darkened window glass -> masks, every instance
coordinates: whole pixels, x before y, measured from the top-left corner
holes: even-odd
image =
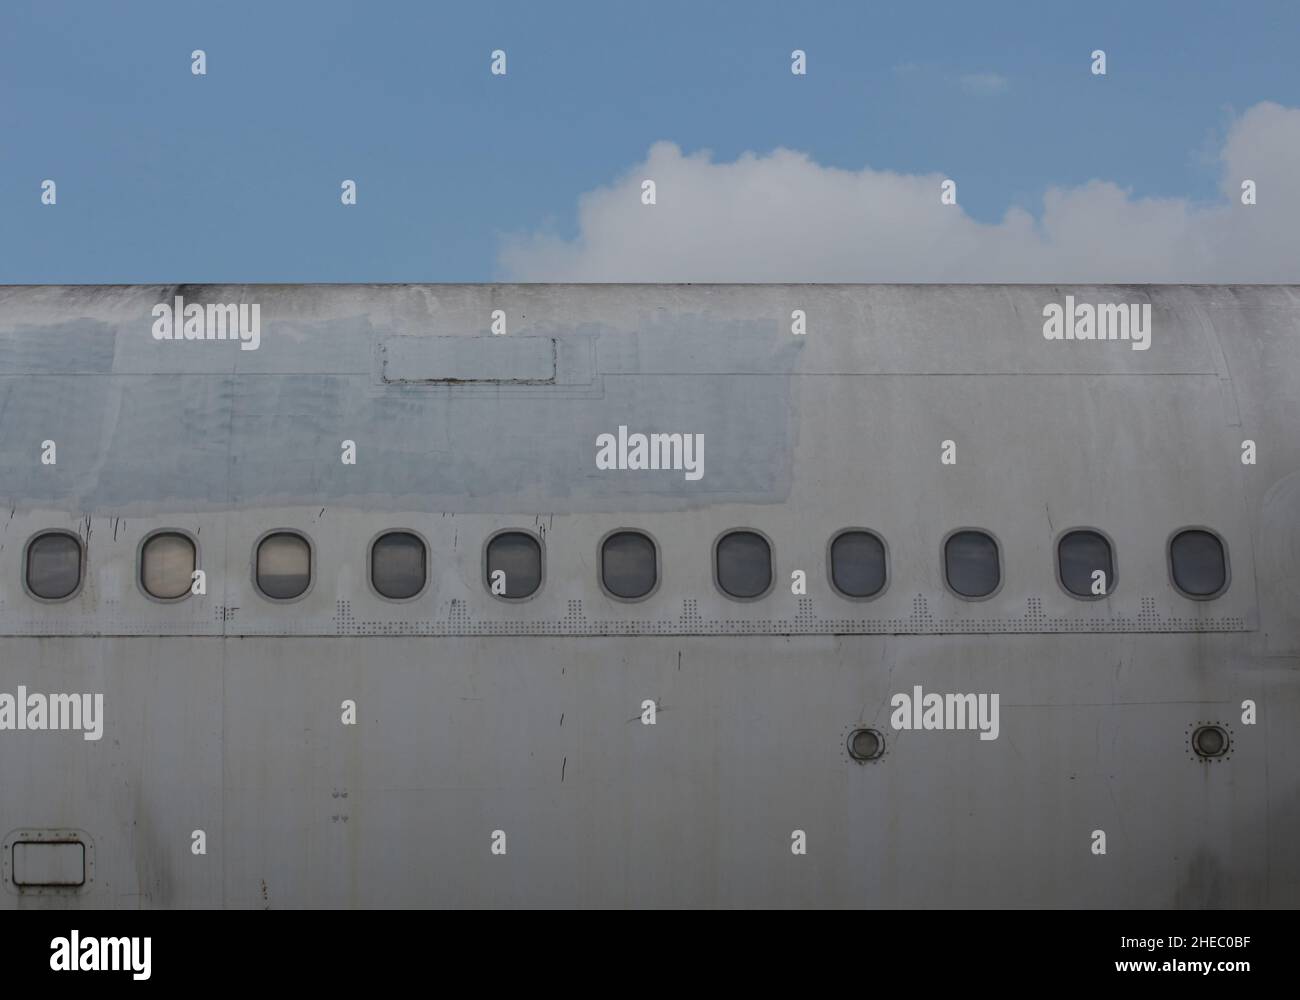
[[[654,589],[657,579],[657,563],[655,546],[651,539],[638,532],[619,532],[608,537],[602,546],[601,557],[602,582],[610,593],[623,599],[636,599],[646,596]]]
[[[284,600],[299,597],[306,591],[311,579],[311,551],[309,543],[301,536],[287,531],[266,536],[258,546],[256,556],[256,575],[257,585],[267,597]]]
[[[753,598],[765,593],[771,584],[772,575],[770,546],[765,538],[755,532],[745,531],[734,531],[720,539],[716,548],[716,577],[718,585],[725,593],[738,598]]]
[[[423,589],[426,579],[426,552],[424,543],[419,537],[407,532],[391,532],[382,536],[374,542],[371,552],[371,573],[372,585],[379,594],[392,600],[401,600],[413,597]]]
[[[541,583],[542,573],[540,544],[534,536],[525,532],[505,532],[492,538],[488,544],[487,553],[487,583],[489,590],[497,596],[515,599],[528,597],[537,591]]]
[[[1190,529],[1181,532],[1172,539],[1169,547],[1172,575],[1176,586],[1188,596],[1205,597],[1216,595],[1225,587],[1227,580],[1226,558],[1222,544],[1214,534],[1203,530]]]
[[[169,532],[153,535],[144,545],[141,555],[141,580],[143,588],[153,597],[168,600],[182,597],[190,592],[196,565],[196,552],[194,544],[187,536],[178,533]]]
[[[1060,579],[1066,590],[1075,596],[1087,598],[1104,596],[1094,592],[1093,574],[1098,571],[1104,573],[1104,594],[1110,593],[1114,578],[1112,553],[1110,544],[1104,536],[1097,532],[1088,530],[1076,530],[1063,535],[1058,545],[1058,560]]]
[[[50,532],[33,539],[27,548],[27,585],[32,593],[43,599],[56,600],[67,597],[78,588],[81,578],[81,548],[79,542],[70,535],[59,532]]]
[[[996,590],[1000,581],[1000,565],[997,545],[990,535],[978,531],[961,531],[949,536],[945,546],[945,572],[949,586],[957,593],[965,597],[976,598],[988,596]]]
[[[861,598],[873,596],[883,589],[886,579],[886,558],[884,544],[876,535],[863,531],[847,531],[836,536],[831,545],[830,555],[832,580],[836,588],[847,597]]]

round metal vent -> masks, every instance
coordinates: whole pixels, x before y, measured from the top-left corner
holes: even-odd
[[[1228,733],[1218,725],[1202,725],[1194,730],[1191,738],[1192,748],[1197,755],[1204,758],[1218,758],[1226,754],[1230,746],[1230,739]]]
[[[881,756],[884,751],[884,737],[879,731],[869,728],[860,728],[852,730],[848,738],[847,746],[850,756],[855,760],[861,762],[873,760]]]

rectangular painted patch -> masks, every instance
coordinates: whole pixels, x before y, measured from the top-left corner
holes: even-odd
[[[0,374],[41,374],[61,372],[91,374],[109,373],[113,370],[116,345],[116,332],[113,326],[104,322],[84,319],[42,326],[23,326],[0,333]]]

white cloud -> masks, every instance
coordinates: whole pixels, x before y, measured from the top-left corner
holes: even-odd
[[[761,155],[748,153],[729,163],[714,163],[706,151],[685,156],[672,142],[655,143],[644,161],[610,186],[584,193],[578,201],[578,235],[570,241],[543,232],[511,235],[501,245],[498,268],[506,278],[523,281],[660,282],[1300,282],[1300,110],[1261,102],[1234,122],[1221,149],[1220,199],[1202,206],[1182,198],[1136,198],[1113,183],[1095,180],[1081,186],[1048,190],[1038,218],[1019,208],[1009,209],[1000,222],[985,225],[970,218],[961,207],[940,205],[941,173],[915,175],[865,169],[852,171],[820,166],[803,153],[782,149]],[[1258,206],[1240,204],[1240,183],[1248,178],[1258,183]],[[656,180],[658,205],[641,205],[641,180]]]
[[[960,76],[959,82],[962,89],[971,96],[986,97],[997,96],[1006,92],[1009,87],[1009,82],[1004,76],[991,72],[982,72]]]

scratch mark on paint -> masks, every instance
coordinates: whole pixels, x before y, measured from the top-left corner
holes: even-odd
[[[662,714],[667,710],[658,698],[652,699],[655,716]],[[627,720],[628,723],[643,721],[643,713],[640,713]]]
[[[566,769],[567,769],[567,756],[563,759],[562,768],[562,782],[564,781]]]

